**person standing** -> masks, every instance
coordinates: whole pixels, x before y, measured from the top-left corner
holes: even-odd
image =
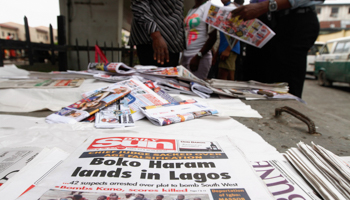
[[[180,53],[185,49],[185,42],[184,44],[185,37],[183,21],[183,8],[184,10],[183,0],[131,0],[131,8],[133,15],[129,44],[132,46],[136,45],[138,57],[141,65],[151,65],[164,67],[171,66],[178,66]]]
[[[212,61],[212,56],[211,49],[214,44],[216,40],[217,36],[216,30],[212,30],[208,35],[208,26],[202,19],[206,9],[205,4],[208,0],[195,0],[195,4],[193,8],[189,10],[187,15],[185,19],[185,27],[187,38],[186,42],[187,46],[186,50],[184,50],[181,62],[181,64],[192,72],[196,76],[201,79],[206,79],[210,70],[211,65]]]
[[[240,53],[240,43],[237,39],[232,49],[228,42],[224,33],[220,31],[220,42],[219,47],[217,52],[218,58],[218,76],[217,74],[218,79],[229,80],[234,80],[236,67],[236,61],[237,57]],[[224,5],[225,6],[233,6],[233,5],[230,0],[221,0],[221,1]],[[244,1],[241,1],[235,0],[235,6],[237,6],[242,5]]]
[[[246,56],[243,69],[244,71],[244,80],[254,80],[266,83],[285,82],[289,83],[289,93],[301,98],[306,71],[306,60],[308,51],[314,43],[318,36],[320,27],[315,9],[315,5],[322,3],[324,0],[251,0],[250,4],[239,7],[231,12],[233,17],[239,16],[240,19],[247,20],[258,18],[277,34],[261,48],[257,48],[247,44],[246,52]]]

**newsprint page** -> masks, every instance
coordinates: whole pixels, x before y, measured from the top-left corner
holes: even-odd
[[[75,195],[80,198],[91,200],[108,198],[113,200],[116,194],[118,199],[128,199],[141,200],[174,200],[178,199],[191,200],[264,200],[275,199],[238,148],[225,136],[221,136],[220,139],[207,137],[199,139],[188,136],[184,139],[178,139],[179,135],[166,135],[149,137],[145,134],[132,136],[130,133],[124,136],[119,136],[93,137],[89,139],[67,158],[57,169],[34,188],[23,195],[18,199],[38,199],[42,200],[57,199],[71,199]]]

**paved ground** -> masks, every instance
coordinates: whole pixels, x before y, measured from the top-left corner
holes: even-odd
[[[317,85],[317,80],[306,79],[303,94],[303,99],[308,103],[306,105],[296,101],[244,101],[245,103],[250,105],[262,115],[264,119],[242,118],[234,118],[259,134],[268,142],[272,145],[276,147],[279,152],[283,152],[292,147],[296,147],[296,145],[300,140],[310,145],[311,141],[328,149],[334,153],[341,156],[350,156],[350,88],[348,84],[336,84],[332,87],[324,87]],[[312,119],[316,126],[316,131],[320,134],[308,134],[308,127],[304,123],[292,116],[284,112],[279,118],[275,117],[275,109],[284,106],[288,106],[297,110]]]
[[[336,117],[350,121],[350,88],[349,84],[341,83],[334,83],[332,87],[323,87],[318,85],[316,80],[306,79],[304,85],[305,83],[303,94],[303,99],[308,103],[308,107],[312,108],[319,111],[323,113],[327,113]],[[349,146],[350,149],[350,143]]]

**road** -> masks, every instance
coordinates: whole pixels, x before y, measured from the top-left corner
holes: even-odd
[[[334,117],[338,117],[342,119],[348,120],[350,125],[350,88],[349,84],[341,83],[335,83],[330,87],[323,87],[318,85],[316,79],[306,78],[304,85],[303,98],[307,103],[308,107],[315,109],[322,113],[327,113],[334,116]],[[350,150],[350,143],[349,148]]]

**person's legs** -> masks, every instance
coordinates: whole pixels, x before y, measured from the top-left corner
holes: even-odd
[[[234,73],[236,68],[236,64],[237,54],[233,52],[230,52],[229,57],[225,60],[220,60],[219,63],[219,68],[218,77],[219,79],[228,80],[234,80]]]
[[[266,83],[283,82],[287,82],[289,85],[289,92],[292,94],[301,98],[302,92],[306,71],[306,60],[307,52],[311,47],[318,36],[319,28],[318,20],[316,14],[312,12],[305,13],[292,13],[288,15],[275,18],[276,25],[272,28],[276,34],[269,42],[260,49],[249,45],[247,47],[247,55],[244,64],[244,81],[254,80]],[[269,26],[271,27],[271,23],[264,16],[260,19]]]
[[[228,70],[227,70],[223,68],[218,68],[218,76],[217,74],[218,79],[227,80],[228,80],[228,76],[229,76]]]

